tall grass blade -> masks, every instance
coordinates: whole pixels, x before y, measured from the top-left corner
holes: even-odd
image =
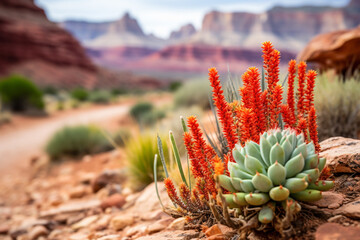
[[[157,137],[158,148],[160,156],[160,157],[164,170],[166,178],[170,177],[169,176],[165,161],[164,153],[163,148],[162,142],[160,137],[159,136],[158,134]]]
[[[169,136],[171,143],[175,159],[178,166],[181,177],[183,182],[188,186],[183,170],[181,162],[180,156],[175,140],[172,132],[170,130],[169,135]]]
[[[163,209],[164,209],[164,206],[160,197],[159,190],[158,192],[157,179],[157,160],[158,156],[159,155],[155,154],[154,161],[154,178],[156,193],[159,201]]]
[[[262,67],[261,78],[261,87],[262,93],[264,91],[266,87],[265,82],[265,72],[264,67]]]
[[[182,126],[184,133],[187,132],[188,132],[188,130],[183,116],[180,116],[180,118]]]

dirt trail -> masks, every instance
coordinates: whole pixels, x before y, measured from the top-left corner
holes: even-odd
[[[13,129],[6,129],[0,133],[0,170],[5,164],[14,163],[18,163],[18,161],[22,161],[42,153],[44,146],[53,133],[60,128],[67,125],[82,124],[97,123],[95,124],[105,125],[111,121],[111,120],[118,119],[126,115],[129,109],[130,104],[125,104],[121,104],[98,107],[93,107],[89,109],[85,109],[73,110],[37,120],[30,119],[22,124],[17,126]]]

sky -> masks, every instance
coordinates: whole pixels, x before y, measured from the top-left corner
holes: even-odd
[[[164,38],[168,37],[171,31],[179,29],[183,25],[191,23],[198,29],[201,27],[203,17],[208,11],[215,10],[230,12],[239,11],[247,11],[257,13],[263,12],[275,5],[291,6],[306,5],[320,5],[343,6],[350,0],[247,0],[171,0],[35,0],[36,3],[45,10],[49,19],[53,21],[76,20],[83,20],[96,22],[103,21],[109,21],[121,18],[125,12],[129,12],[131,16],[135,17],[138,21],[145,33],[151,33]]]

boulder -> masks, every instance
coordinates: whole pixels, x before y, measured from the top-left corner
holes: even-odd
[[[312,39],[304,49],[299,55],[298,58],[299,60],[317,64],[320,68],[322,70],[334,69],[338,74],[341,73],[343,74],[350,70],[355,71],[359,67],[360,63],[360,26],[350,30],[346,30],[336,31],[319,35]]]
[[[312,203],[314,205],[319,207],[332,209],[337,208],[339,208],[342,204],[344,200],[344,196],[341,194],[333,192],[323,192],[322,195],[322,199]]]
[[[327,163],[329,167],[333,173],[360,173],[360,140],[353,139],[340,137],[334,137],[326,140],[320,143],[322,151],[320,154],[321,157],[325,157],[327,159]]]
[[[356,219],[360,219],[360,198],[358,198],[353,201],[344,205],[340,208],[335,211],[334,214],[341,214],[346,216],[350,218]]]
[[[345,227],[339,224],[335,223],[325,223],[318,228],[315,234],[315,239],[319,240],[346,239],[358,239],[358,238],[360,234],[360,228],[358,227]]]

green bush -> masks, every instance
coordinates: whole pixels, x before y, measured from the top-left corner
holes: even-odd
[[[106,104],[110,102],[112,98],[112,94],[108,91],[104,90],[99,90],[97,91],[91,92],[89,96],[89,101],[96,103]]]
[[[32,108],[43,109],[44,107],[43,97],[42,93],[36,85],[29,80],[21,76],[14,75],[1,80],[0,81],[0,94],[2,102],[5,107],[10,109],[14,111],[24,111],[32,107]]]
[[[131,188],[138,191],[146,187],[146,186],[154,181],[153,171],[154,169],[154,155],[158,153],[157,140],[155,135],[151,134],[144,134],[137,137],[130,139],[126,144],[127,165],[128,169],[129,179],[129,183]],[[165,157],[169,156],[168,147],[167,142],[163,140],[163,145],[164,153]],[[161,161],[158,161],[158,171],[161,177],[162,173]]]
[[[191,81],[187,82],[181,87],[176,91],[174,99],[175,105],[177,107],[190,107],[196,105],[202,108],[203,109],[208,109],[210,108],[209,97],[211,93],[210,85],[207,81],[203,81],[197,80],[199,81]]]
[[[173,81],[175,82],[171,82],[169,86],[169,90],[172,92],[174,92],[180,88],[183,84],[182,82],[178,81]]]
[[[329,79],[322,75],[317,80],[315,91],[315,105],[317,112],[318,132],[320,141],[330,137],[339,136],[353,138],[357,138],[360,130],[360,82],[353,79],[348,79],[344,81],[336,79],[333,80]]]
[[[113,140],[117,146],[121,147],[125,146],[125,143],[130,139],[131,135],[130,131],[128,129],[122,128],[121,128],[113,134],[112,139],[113,137]]]
[[[112,95],[115,96],[126,94],[128,91],[126,89],[120,88],[114,88],[116,89],[112,89],[111,92]]]
[[[100,128],[92,125],[79,125],[77,126],[67,126],[62,128],[55,133],[47,144],[46,149],[47,154],[53,159],[57,159],[68,156],[75,157],[102,152],[112,149],[111,143],[107,139]]]
[[[88,100],[89,96],[89,92],[85,89],[81,88],[76,88],[71,91],[71,97],[76,100],[80,101],[84,101]]]

